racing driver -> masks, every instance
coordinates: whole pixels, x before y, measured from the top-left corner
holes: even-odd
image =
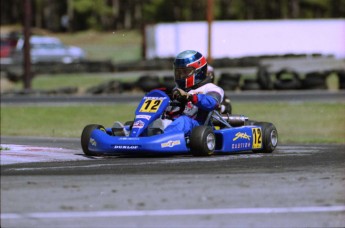
[[[186,134],[190,134],[192,129],[205,121],[209,112],[219,108],[224,98],[224,93],[223,89],[213,83],[212,84],[212,79],[207,73],[208,65],[205,57],[200,52],[193,50],[187,50],[178,54],[174,61],[174,74],[176,85],[172,93],[173,99],[186,104],[183,113],[177,117],[172,117],[173,121],[169,122],[168,126],[166,121],[163,125],[167,126],[164,130],[165,133],[171,132],[182,131]],[[169,110],[166,111],[169,117]]]

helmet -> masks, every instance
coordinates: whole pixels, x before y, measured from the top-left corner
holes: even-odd
[[[189,90],[194,89],[199,87],[207,82],[207,62],[205,57],[199,52],[192,50],[187,50],[178,54],[174,61],[174,68],[175,82],[177,83],[178,87],[184,90]]]

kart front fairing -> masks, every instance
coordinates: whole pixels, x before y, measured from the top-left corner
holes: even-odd
[[[177,132],[160,134],[156,135],[148,136],[148,128],[156,119],[160,118],[170,103],[170,99],[167,94],[159,90],[153,90],[144,96],[137,108],[135,114],[135,118],[132,127],[131,127],[129,136],[115,136],[111,134],[111,128],[103,129],[105,130],[95,129],[91,135],[89,145],[89,150],[97,153],[106,154],[123,154],[158,153],[162,152],[167,153],[185,153],[189,151],[186,142],[185,136],[183,132]]]
[[[136,110],[135,114],[135,118],[129,137],[138,137],[147,135],[147,130],[150,124],[157,119],[160,118],[170,103],[170,99],[167,94],[159,90],[153,90],[143,97]]]
[[[93,142],[90,141],[89,149],[97,153],[105,154],[109,155],[126,154],[139,154],[143,153],[147,154],[152,153],[152,154],[161,153],[169,153],[174,154],[185,153],[189,151],[187,147],[185,137],[183,132],[176,133],[164,134],[155,135],[147,137],[126,137],[112,136],[108,134],[101,130],[94,130],[91,136]]]

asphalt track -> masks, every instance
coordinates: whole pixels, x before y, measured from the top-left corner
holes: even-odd
[[[345,227],[345,145],[280,145],[273,154],[263,154],[243,153],[200,158],[188,156],[152,157],[112,157],[90,158],[83,156],[78,139],[34,138],[1,137],[1,144],[7,148],[1,152],[1,227]],[[21,156],[23,160],[13,159],[14,154]]]

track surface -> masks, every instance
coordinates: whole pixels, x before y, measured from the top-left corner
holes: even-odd
[[[197,158],[189,156],[155,157],[124,157],[88,158],[82,155],[78,139],[25,138],[1,137],[1,143],[10,147],[15,144],[31,145],[25,150],[31,162],[4,165],[11,150],[1,152],[1,227],[186,227],[345,227],[345,145],[280,145],[273,154],[261,154],[245,153],[205,158]],[[45,158],[50,162],[36,162],[40,158],[31,155],[43,152],[50,155]],[[69,154],[57,162],[56,153]],[[47,146],[53,148],[46,151]]]

